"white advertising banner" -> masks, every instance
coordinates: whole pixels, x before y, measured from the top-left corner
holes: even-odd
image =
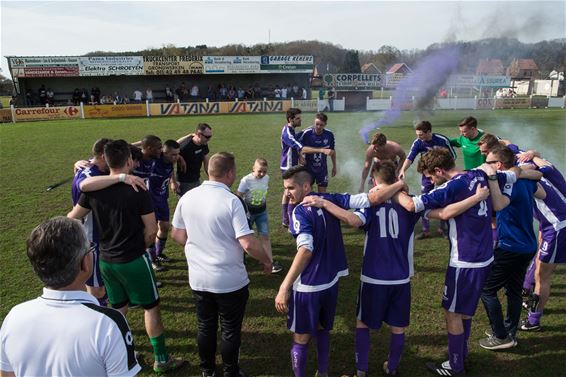
[[[79,62],[80,76],[98,76],[121,75],[144,75],[144,64],[142,56],[92,56],[90,57],[80,57]]]
[[[227,74],[250,73],[260,73],[261,56],[203,56],[203,69],[205,74]]]

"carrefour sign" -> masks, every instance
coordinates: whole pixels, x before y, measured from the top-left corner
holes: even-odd
[[[381,87],[383,82],[381,74],[374,74],[352,73],[341,73],[339,74],[326,74],[323,78],[324,84],[329,87],[344,88],[353,88],[357,89],[372,88],[377,88]]]

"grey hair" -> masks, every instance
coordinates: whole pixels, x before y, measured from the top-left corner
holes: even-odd
[[[60,216],[44,221],[34,229],[27,240],[27,255],[36,274],[46,287],[57,289],[70,285],[78,275],[83,257],[89,252],[89,242],[84,229],[79,221]]]

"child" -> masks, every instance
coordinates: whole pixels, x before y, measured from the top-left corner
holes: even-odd
[[[266,207],[266,197],[268,188],[269,178],[267,174],[267,161],[262,158],[256,159],[251,173],[242,178],[237,191],[237,195],[244,199],[251,216],[250,221],[250,227],[255,222],[261,243],[271,258],[272,252],[269,236],[269,222]],[[273,261],[272,273],[277,273],[283,270],[279,262]]]

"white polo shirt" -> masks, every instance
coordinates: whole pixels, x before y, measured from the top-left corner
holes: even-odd
[[[200,186],[189,191],[180,198],[173,217],[172,225],[176,228],[185,230],[188,238],[185,247],[185,254],[188,262],[189,284],[193,290],[217,293],[226,293],[238,290],[250,283],[243,261],[243,250],[237,238],[254,233],[249,227],[243,206],[238,197],[235,196],[225,184],[213,181],[204,181]]]
[[[42,297],[16,305],[5,318],[0,331],[0,371],[13,372],[18,376],[135,376],[141,369],[134,355],[134,344],[132,335],[124,316],[116,310],[98,306],[98,301],[91,295],[82,291],[58,291],[44,288]]]

